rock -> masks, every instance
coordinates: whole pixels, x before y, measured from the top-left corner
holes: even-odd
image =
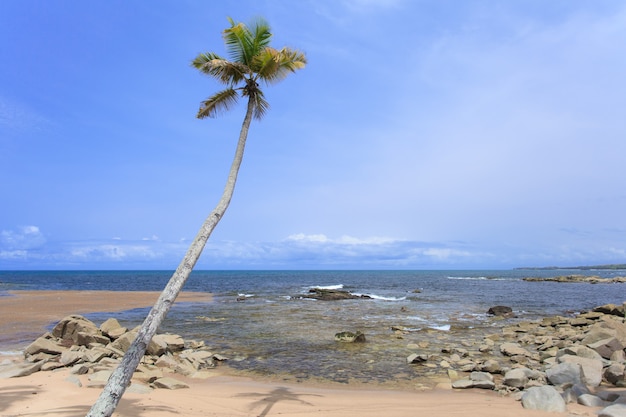
[[[61,346],[53,340],[42,336],[29,345],[24,351],[25,355],[34,355],[40,353],[45,353],[57,355],[62,353],[68,349],[62,346]]]
[[[162,335],[157,334],[153,336],[147,348],[147,354],[155,356],[160,356],[166,353],[168,348],[168,344]]]
[[[566,412],[566,404],[564,400],[557,390],[553,386],[545,385],[540,387],[533,387],[526,390],[522,397],[521,401],[524,408],[529,409],[557,412]]]
[[[414,353],[410,355],[409,355],[406,360],[408,364],[416,364],[425,362],[429,359],[428,355],[422,354],[418,354]]]
[[[505,373],[503,383],[508,386],[522,389],[528,383],[529,379],[525,372],[525,368],[517,368],[509,371]]]
[[[568,362],[558,364],[546,370],[546,376],[549,382],[555,385],[559,385],[568,384],[572,385],[577,384],[584,384],[582,369],[580,365],[576,363],[566,363]]]
[[[93,344],[97,344],[106,345],[110,343],[110,339],[109,338],[98,333],[91,333],[80,331],[74,334],[74,344],[80,346],[88,346]]]
[[[76,342],[79,333],[94,334],[98,334],[99,330],[93,322],[80,315],[71,315],[64,318],[56,324],[52,331],[52,335],[55,337],[66,340],[68,339]]]
[[[489,359],[483,363],[479,368],[481,371],[488,372],[492,374],[498,374],[502,373],[502,365],[497,361],[493,359]]]
[[[514,316],[512,308],[507,306],[492,306],[487,312],[487,314],[496,316],[507,317],[512,317]]]
[[[141,394],[147,394],[152,393],[153,389],[146,385],[141,383],[133,382],[132,382],[128,388],[127,387],[126,392],[130,393]]]
[[[626,417],[626,404],[614,404],[603,409],[598,413],[598,417]]]
[[[113,370],[102,370],[90,374],[88,378],[89,382],[88,387],[104,387],[108,380],[112,374]]]
[[[590,394],[583,394],[578,397],[577,403],[582,405],[592,407],[605,407],[610,404],[611,403],[609,403],[594,395]]]
[[[131,331],[124,334],[120,337],[111,343],[108,347],[119,350],[124,353],[128,350],[130,346],[137,336],[137,332]]]
[[[473,388],[474,382],[469,379],[459,379],[461,380],[454,381],[452,384],[452,388],[457,389],[464,389]]]
[[[172,353],[182,351],[184,348],[184,339],[180,335],[170,334],[163,334],[159,336],[163,342],[167,344],[167,350]]]
[[[602,381],[603,364],[601,360],[585,358],[585,357],[569,355],[564,355],[557,359],[562,363],[570,363],[577,364],[581,366],[585,382],[592,387],[598,387]]]
[[[11,378],[27,376],[39,371],[43,365],[43,361],[33,363],[20,363],[10,364],[6,366],[0,367],[0,378]]]
[[[354,333],[347,331],[339,332],[334,335],[335,341],[349,343],[362,343],[366,342],[365,335],[359,331]]]
[[[473,384],[472,388],[489,389],[495,389],[495,384],[493,381],[493,377],[491,374],[484,372],[475,372],[470,373],[470,379]]]
[[[618,306],[614,304],[605,304],[607,305],[599,306],[593,309],[594,312],[600,312],[605,314],[612,315],[620,317],[624,317],[625,315],[624,309],[624,305]]]
[[[611,365],[607,367],[604,371],[603,375],[607,382],[617,386],[626,386],[625,365],[621,363],[611,363]]]
[[[577,356],[578,357],[601,361],[602,357],[594,350],[588,347],[579,345],[567,347],[558,351],[556,356],[558,360],[559,359],[564,356],[567,355]]]
[[[566,389],[565,389],[562,395],[566,402],[567,403],[573,402],[574,403],[578,402],[578,397],[587,394],[591,394],[588,387],[582,384],[576,384]]]
[[[587,344],[588,347],[598,353],[601,357],[606,359],[610,359],[614,352],[623,351],[624,347],[620,341],[615,337],[611,337],[609,338],[600,340],[594,343]]]
[[[173,390],[178,389],[189,388],[189,386],[183,382],[180,381],[173,378],[168,377],[160,378],[153,382],[153,385],[158,388],[168,389]]]
[[[99,328],[102,333],[103,334],[115,339],[128,330],[121,326],[117,319],[113,318],[109,318],[101,324]],[[117,337],[113,337],[114,334]]]
[[[532,356],[530,352],[523,348],[517,343],[504,343],[500,345],[500,352],[507,356],[521,356],[530,357]]]
[[[84,353],[79,351],[66,351],[61,354],[59,361],[63,366],[70,366],[75,364],[78,362],[83,360]]]
[[[331,289],[314,288],[309,290],[307,297],[325,301],[333,301],[351,299],[371,299],[371,297],[366,295],[358,295],[352,294],[347,291]]]

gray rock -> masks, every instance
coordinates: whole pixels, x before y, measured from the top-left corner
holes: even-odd
[[[133,382],[132,382],[130,386],[126,389],[126,392],[130,393],[141,394],[147,394],[152,393],[153,389],[146,385],[141,383]]]
[[[33,363],[21,363],[11,364],[1,367],[0,368],[0,378],[11,378],[27,376],[39,371],[43,365],[43,361]]]
[[[517,355],[529,357],[532,356],[530,352],[523,348],[517,343],[504,343],[500,345],[500,352],[507,356],[517,356]]]
[[[598,413],[598,417],[626,417],[626,404],[616,404],[607,407],[603,409]]]
[[[93,322],[80,315],[71,315],[64,318],[56,324],[52,331],[52,336],[62,339],[70,339],[75,342],[80,332],[88,334],[98,334],[99,330]]]
[[[114,341],[109,345],[110,348],[119,350],[125,353],[129,348],[132,343],[135,339],[137,335],[137,332],[131,331],[126,333]]]
[[[120,324],[117,319],[113,318],[109,318],[104,322],[100,326],[100,330],[103,334],[115,339],[128,330]],[[113,337],[114,334],[117,337]]]
[[[614,352],[623,351],[624,347],[619,340],[615,337],[605,339],[601,340],[594,343],[591,343],[587,346],[597,352],[601,357],[606,359],[610,359]]]
[[[569,385],[580,384],[584,384],[582,369],[580,365],[576,363],[566,363],[568,362],[558,364],[546,370],[546,376],[549,382],[554,385],[571,384]]]
[[[163,335],[155,335],[150,342],[147,349],[147,354],[155,356],[160,356],[164,354],[168,350],[168,345]]]
[[[605,407],[610,404],[609,402],[605,401],[598,397],[594,395],[590,394],[583,394],[578,397],[577,402],[582,405],[592,407]]]
[[[572,363],[579,364],[582,368],[585,382],[592,387],[596,387],[600,385],[602,381],[603,364],[601,360],[585,358],[585,357],[569,355],[564,355],[558,359],[562,363]]]
[[[459,379],[461,380],[454,381],[452,384],[452,388],[457,389],[464,389],[473,388],[474,384],[474,382],[469,379]]]
[[[604,370],[604,378],[610,383],[614,385],[625,382],[626,378],[625,373],[625,368],[624,364],[620,363],[611,363],[611,365]]]
[[[158,388],[168,389],[172,390],[185,388],[189,388],[189,386],[183,382],[180,381],[173,378],[167,377],[163,377],[165,378],[160,378],[154,381],[153,385]]]
[[[25,352],[24,350],[25,355],[34,355],[40,353],[45,353],[58,355],[67,350],[67,348],[61,346],[53,340],[44,337],[40,337],[28,346],[26,347]]]
[[[79,351],[66,351],[61,354],[59,361],[62,365],[66,366],[70,366],[75,364],[78,362],[83,360],[84,354],[83,352]]]
[[[159,337],[167,344],[167,348],[169,352],[178,352],[184,350],[184,339],[180,335],[170,334],[163,334]]]
[[[522,397],[521,401],[524,408],[529,409],[557,412],[566,412],[566,404],[564,400],[557,390],[553,386],[545,385],[540,387],[533,387],[526,390]]]
[[[524,368],[517,368],[506,372],[504,376],[503,383],[508,386],[516,388],[523,388],[528,383],[529,379],[526,373]]]
[[[422,363],[428,361],[428,355],[422,354],[418,354],[414,353],[410,355],[406,359],[408,364],[413,364]]]
[[[492,306],[487,312],[487,314],[497,316],[508,317],[512,317],[514,316],[512,308],[507,306]]]

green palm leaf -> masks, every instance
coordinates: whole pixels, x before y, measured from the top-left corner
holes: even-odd
[[[250,103],[253,117],[259,119],[263,117],[269,108],[269,104],[260,89],[257,81],[261,81],[266,84],[272,84],[280,81],[291,73],[306,66],[306,58],[304,53],[286,47],[278,50],[270,46],[270,41],[272,36],[269,24],[263,19],[258,19],[248,26],[242,23],[237,23],[229,17],[230,26],[222,34],[230,60],[212,52],[199,54],[192,62],[192,66],[207,75],[231,87],[203,101],[197,115],[198,118],[213,117],[222,112],[228,110],[236,103],[238,94],[247,97]]]
[[[207,99],[201,102],[201,106],[197,114],[197,118],[214,117],[221,113],[229,110],[237,103],[239,95],[237,91],[231,87],[215,94]]]

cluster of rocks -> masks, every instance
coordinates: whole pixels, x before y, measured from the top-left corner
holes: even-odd
[[[516,395],[525,408],[553,411],[565,411],[567,402],[575,402],[585,405],[605,408],[600,415],[606,417],[626,416],[626,396],[606,389],[612,387],[626,387],[626,325],[624,317],[624,307],[608,304],[570,318],[564,317],[552,317],[534,322],[522,322],[502,328],[500,333],[488,335],[475,344],[464,340],[461,345],[444,347],[438,354],[413,353],[407,357],[407,362],[446,370],[454,389],[477,388],[495,390],[503,394]]]
[[[30,344],[24,351],[25,362],[10,363],[0,367],[0,377],[16,377],[25,376],[40,371],[50,371],[61,368],[71,368],[71,375],[87,375],[88,380],[87,387],[103,387],[136,337],[139,327],[131,330],[124,327],[114,318],[110,318],[99,326],[82,316],[72,315],[61,320],[50,332],[43,335]],[[207,378],[213,375],[209,370],[228,358],[213,353],[201,342],[190,340],[185,341],[181,336],[172,334],[157,334],[152,339],[143,358],[133,376],[131,388],[138,390],[157,388],[175,389],[188,387],[184,382],[174,378],[176,374],[194,378]],[[73,377],[72,381],[82,387],[79,377]]]
[[[593,284],[608,283],[626,283],[626,277],[622,277],[604,278],[597,276],[575,275],[564,275],[566,276],[544,277],[529,277],[523,278],[524,281],[535,282],[547,282],[570,283],[589,283]]]
[[[335,289],[317,288],[311,288],[309,292],[306,297],[324,301],[334,301],[352,299],[371,299],[371,297],[367,295],[361,295],[353,294],[348,291]]]

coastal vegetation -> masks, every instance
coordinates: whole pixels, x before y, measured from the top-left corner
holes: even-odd
[[[230,60],[212,52],[201,53],[192,62],[192,66],[226,86],[224,90],[218,92],[202,102],[196,117],[201,119],[214,117],[234,106],[240,97],[247,98],[247,108],[241,128],[236,150],[223,194],[216,207],[205,220],[182,260],[139,330],[134,341],[125,354],[122,361],[110,377],[100,396],[88,413],[89,417],[112,415],[152,339],[187,280],[202,252],[212,232],[225,213],[230,203],[243,157],[247,138],[252,119],[261,119],[269,107],[259,83],[269,85],[279,82],[291,73],[303,68],[307,62],[304,53],[287,47],[276,49],[270,46],[272,35],[271,28],[265,20],[260,18],[248,25],[236,22],[229,17],[230,26],[222,32],[223,37]]]
[[[514,268],[517,270],[626,270],[626,264],[605,264],[603,265],[581,266],[576,266],[564,267],[556,266],[534,267],[526,267]]]

